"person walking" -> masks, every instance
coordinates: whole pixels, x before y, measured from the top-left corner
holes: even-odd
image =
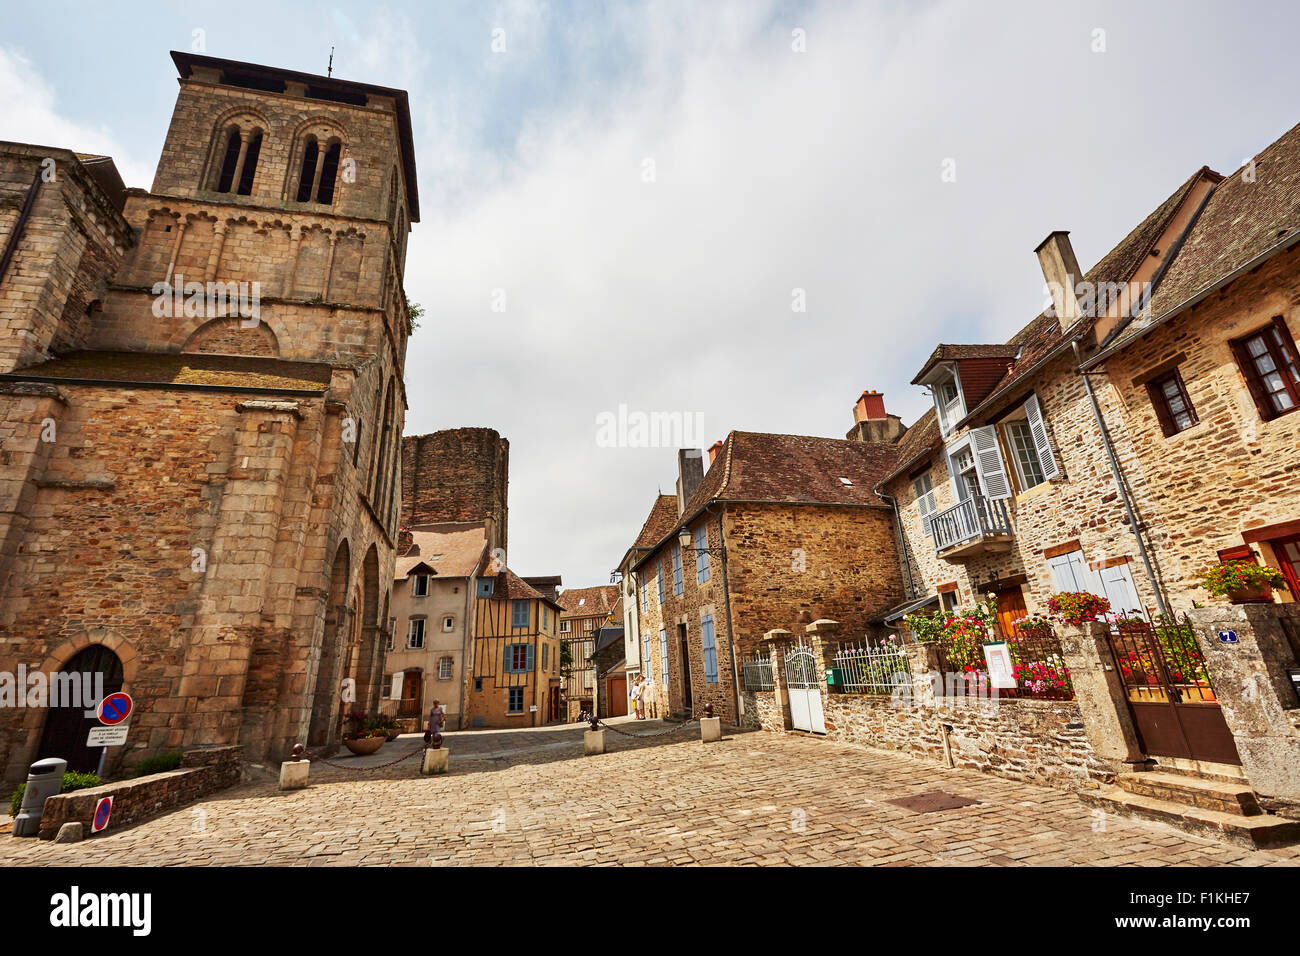
[[[435,699],[429,716],[429,720],[427,730],[430,735],[442,735],[445,731],[446,715],[445,706],[442,705],[439,700]]]

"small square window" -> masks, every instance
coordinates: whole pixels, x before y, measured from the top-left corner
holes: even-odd
[[[474,678],[474,690],[477,692],[481,692],[483,689],[483,682],[482,678]]]
[[[451,632],[454,628],[454,617],[448,616],[443,619],[443,632]]]
[[[524,698],[524,687],[513,687],[508,689],[508,705],[507,712],[513,714],[518,714],[523,712]]]

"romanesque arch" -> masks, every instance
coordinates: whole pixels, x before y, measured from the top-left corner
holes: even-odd
[[[308,745],[318,746],[332,742],[332,730],[337,727],[341,704],[340,689],[349,636],[352,631],[352,613],[348,605],[350,566],[349,544],[345,539],[338,547],[331,570],[326,600],[325,622],[314,691],[312,697],[312,710],[308,738]]]
[[[277,336],[268,324],[260,321],[250,327],[238,316],[211,319],[193,332],[185,342],[182,351],[186,353],[239,355],[278,358],[280,353]]]

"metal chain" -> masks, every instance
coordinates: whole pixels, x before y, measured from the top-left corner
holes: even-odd
[[[361,767],[337,763],[326,758],[323,753],[313,754],[304,752],[304,756],[311,761],[322,763],[340,769],[354,771],[362,771],[386,768],[407,760],[414,756],[422,754],[426,748],[419,748],[393,760],[382,764]]]
[[[699,718],[691,718],[677,726],[668,728],[664,730],[650,733],[632,733],[623,731],[600,720],[600,726],[622,736],[636,738],[650,738],[678,732],[684,729],[690,724],[698,722]]]

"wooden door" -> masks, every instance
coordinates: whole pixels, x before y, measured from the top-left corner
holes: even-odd
[[[607,709],[609,717],[625,716],[628,712],[627,680],[625,675],[610,676],[607,681],[608,693]]]
[[[403,673],[402,688],[402,695],[399,705],[398,716],[405,718],[422,716],[422,674],[418,671],[408,671]]]
[[[690,660],[686,625],[682,624],[677,624],[682,677],[681,682],[683,702],[683,709],[689,718],[693,713],[693,705]]]
[[[1009,637],[1016,635],[1016,629],[1012,626],[1014,622],[1026,616],[1027,609],[1021,586],[1015,585],[998,589],[993,592],[997,603],[997,623],[1002,636]]]

